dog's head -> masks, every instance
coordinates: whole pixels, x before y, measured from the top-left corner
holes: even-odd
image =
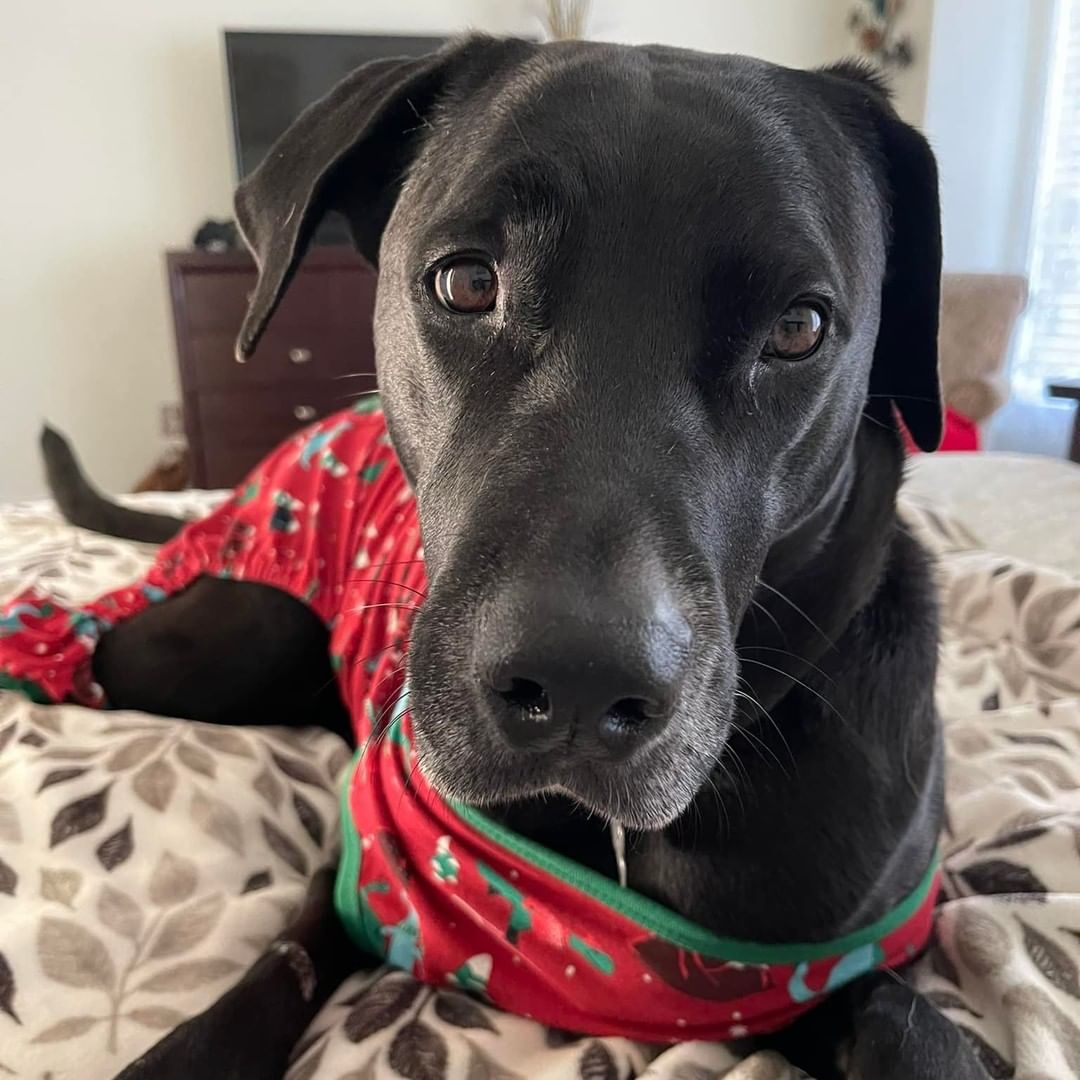
[[[731,723],[739,670],[734,642],[770,551],[836,494],[863,413],[892,428],[899,412],[920,447],[936,446],[941,422],[936,359],[940,246],[935,166],[925,141],[895,116],[881,87],[855,66],[803,73],[744,58],[665,49],[471,39],[429,58],[368,64],[304,113],[238,193],[238,217],[262,271],[238,349],[249,353],[285,288],[321,215],[331,206],[347,214],[359,249],[380,268],[376,323],[379,381],[393,440],[417,495],[431,586],[410,644],[410,701],[422,768],[439,791],[477,805],[559,790],[594,811],[640,828],[658,828],[682,814],[718,760]]]

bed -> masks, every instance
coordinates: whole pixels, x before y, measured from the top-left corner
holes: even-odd
[[[284,925],[314,869],[335,859],[337,784],[350,752],[336,736],[316,730],[211,727],[138,714],[42,706],[0,692],[0,1077],[106,1079],[183,1019],[203,1009],[231,985]],[[904,516],[937,554],[945,620],[938,694],[950,759],[948,822],[942,840],[946,882],[934,946],[916,969],[918,984],[968,1033],[993,1077],[1072,1078],[1080,1075],[1080,537],[1080,469],[1039,459],[1000,459],[994,455],[952,455],[916,462],[905,491]],[[378,1075],[577,1078],[645,1076],[675,1080],[779,1080],[797,1073],[767,1053],[737,1063],[720,1045],[646,1047],[618,1039],[579,1038],[504,1014],[451,990],[419,986],[404,974],[380,968],[355,975],[334,996],[296,1049],[288,1080],[357,1080]],[[71,602],[136,578],[153,550],[68,528],[45,502],[0,508],[0,598],[34,583]],[[141,496],[144,505],[193,516],[206,512],[220,495]]]

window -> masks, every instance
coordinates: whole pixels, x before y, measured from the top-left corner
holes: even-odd
[[[1046,383],[1056,378],[1080,379],[1080,0],[1059,0],[1051,56],[1042,144],[1038,163],[1029,266],[1031,297],[1012,371],[1013,389],[1017,396],[1032,402],[1043,402]]]

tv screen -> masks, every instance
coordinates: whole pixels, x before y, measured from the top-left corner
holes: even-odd
[[[439,49],[446,39],[433,37],[225,30],[224,41],[231,101],[236,179],[242,179],[258,165],[278,137],[308,104],[322,96],[355,67],[374,59],[401,56],[419,56]],[[316,233],[316,242],[349,242],[343,219],[333,217]]]

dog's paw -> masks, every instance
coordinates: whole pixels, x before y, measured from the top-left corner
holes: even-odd
[[[855,1018],[854,1036],[846,1071],[850,1080],[987,1080],[987,1075],[958,1028],[921,995],[904,983],[885,978],[868,994]]]

